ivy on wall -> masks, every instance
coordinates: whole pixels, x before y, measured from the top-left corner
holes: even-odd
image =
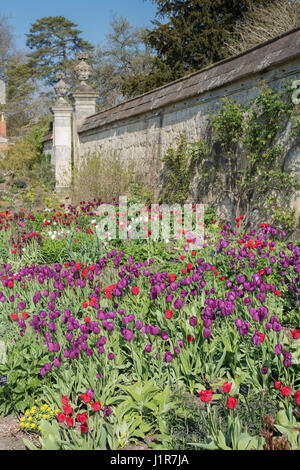
[[[212,133],[208,133],[201,141],[189,146],[185,134],[181,135],[181,140],[177,150],[169,149],[163,160],[168,182],[164,190],[165,201],[183,203],[188,198],[190,183],[197,167],[200,181],[207,189],[214,187],[227,194],[237,217],[243,213],[246,224],[254,207],[263,215],[283,229],[291,230],[295,222],[295,213],[289,206],[292,194],[299,188],[299,182],[283,169],[286,152],[283,136],[290,124],[292,128],[289,132],[289,148],[300,146],[300,129],[299,108],[292,101],[292,83],[285,83],[279,91],[273,90],[264,83],[255,99],[244,105],[228,97],[223,98],[217,110],[209,115],[209,123]],[[216,143],[219,150],[217,154],[218,164],[208,170]]]
[[[197,162],[208,153],[208,149],[204,141],[199,142],[192,145],[188,145],[186,134],[182,133],[179,139],[179,143],[176,150],[169,148],[162,160],[165,165],[165,171],[167,179],[167,183],[164,187],[161,196],[161,200],[170,204],[184,204],[188,197],[189,193],[190,182],[193,176]]]

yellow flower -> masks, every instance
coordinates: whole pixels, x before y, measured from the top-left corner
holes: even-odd
[[[27,429],[30,425],[31,424],[27,422],[25,425],[25,426]]]
[[[32,417],[30,416],[28,416],[28,421],[31,421],[32,419]]]
[[[61,410],[57,409],[56,408],[55,413],[59,413],[59,411]]]
[[[25,427],[25,423],[23,422],[20,423],[20,428],[24,428]]]
[[[28,416],[30,414],[28,410],[25,412],[25,416]]]
[[[47,418],[48,420],[48,415],[47,414],[43,414],[42,418],[46,420]]]
[[[41,430],[41,426],[39,424],[38,429],[40,432]]]
[[[23,417],[21,418],[20,419],[21,423],[22,422],[26,420],[26,419],[27,418]]]
[[[31,427],[33,430],[36,426],[36,424],[35,423],[31,423]]]

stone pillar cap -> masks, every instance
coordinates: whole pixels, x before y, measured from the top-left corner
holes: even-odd
[[[98,93],[90,86],[86,84],[80,84],[72,94],[73,96],[80,95],[87,95],[98,96]]]
[[[53,110],[68,110],[72,108],[72,107],[64,98],[60,97],[60,99],[59,97],[51,108]]]

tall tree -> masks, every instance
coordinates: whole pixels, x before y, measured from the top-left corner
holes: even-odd
[[[4,111],[7,122],[7,132],[10,137],[15,137],[26,134],[30,126],[40,121],[41,117],[46,115],[48,111],[44,105],[45,101],[44,95],[39,93],[40,91],[37,81],[33,79],[32,72],[30,68],[24,51],[16,50],[14,32],[6,17],[0,15],[0,79],[4,80],[6,87],[6,104],[0,106],[0,111]]]
[[[126,17],[122,16],[113,18],[110,24],[110,30],[106,36],[104,45],[97,45],[92,59],[94,72],[93,77],[93,82],[95,87],[99,93],[99,108],[103,109],[117,104],[125,98],[126,94],[123,89],[123,85],[128,77],[137,75],[146,74],[151,71],[152,57],[150,48],[145,43],[145,28],[139,28],[131,25]]]
[[[227,43],[228,51],[228,55],[235,55],[271,39],[292,29],[300,26],[300,0],[275,0],[272,4],[261,7],[253,7],[236,25],[235,33]]]
[[[222,60],[227,54],[225,43],[234,33],[236,24],[251,7],[271,3],[271,0],[152,0],[157,6],[156,20],[152,21],[153,29],[147,31],[146,42],[156,53],[151,74],[130,77],[124,85],[128,95],[134,95],[142,93],[199,70],[203,67]]]
[[[8,135],[16,137],[25,135],[32,126],[44,121],[45,116],[49,113],[50,102],[46,92],[42,88],[39,82],[32,75],[32,71],[25,54],[23,51],[18,51],[10,59],[7,66],[7,70],[5,80],[7,87],[6,94],[7,102],[4,108],[7,120]]]
[[[7,67],[8,62],[15,52],[15,46],[13,33],[12,28],[5,16],[0,15],[0,79],[5,79],[6,75]]]
[[[53,85],[57,79],[56,77],[59,72],[63,72],[71,81],[73,76],[72,71],[73,64],[76,54],[82,51],[90,52],[94,49],[91,44],[80,37],[82,31],[78,30],[76,24],[62,16],[57,16],[53,17],[44,17],[38,20],[32,25],[29,33],[27,37],[26,45],[33,51],[28,54],[29,60],[29,64],[37,78],[44,80],[48,85]]]

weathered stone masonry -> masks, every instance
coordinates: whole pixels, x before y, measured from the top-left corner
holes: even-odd
[[[83,155],[98,151],[119,154],[125,167],[130,163],[150,182],[155,181],[162,168],[161,159],[168,148],[174,146],[176,140],[182,132],[186,133],[188,142],[195,142],[205,135],[207,123],[208,113],[214,110],[222,97],[227,96],[243,103],[255,97],[263,80],[274,89],[278,89],[283,81],[300,80],[300,27],[237,56],[222,61],[207,68],[107,110],[81,118],[75,127],[74,137],[75,161],[79,162]],[[300,158],[299,150],[296,154],[287,156],[286,166],[288,171],[292,171],[300,181]],[[196,185],[191,183],[191,195],[195,202],[209,203],[215,198],[213,194],[197,194]],[[51,151],[52,133],[44,137],[45,147]],[[300,194],[296,194],[292,203],[300,212]],[[227,206],[226,196],[224,196],[223,205]],[[85,109],[93,109],[94,101],[91,106]],[[80,100],[85,101],[81,93]]]

